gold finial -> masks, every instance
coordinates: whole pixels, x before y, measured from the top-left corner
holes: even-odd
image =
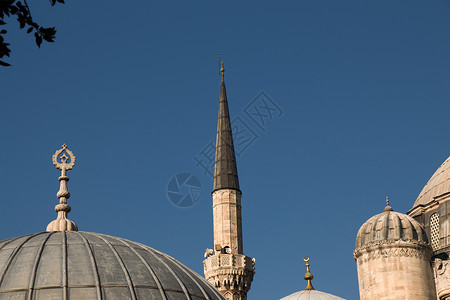
[[[224,79],[224,75],[225,69],[224,68],[223,61],[221,61],[221,67],[220,71],[222,76],[222,81]]]
[[[392,207],[389,205],[389,197],[386,197],[386,208],[385,206],[384,211],[393,211]]]
[[[304,277],[305,280],[307,280],[307,285],[305,289],[306,290],[314,290],[314,287],[313,287],[311,282],[314,277],[311,273],[310,270],[309,266],[310,266],[309,262],[310,258],[308,257],[304,257],[303,259],[306,263],[306,273]]]
[[[219,69],[219,75],[220,73],[222,77],[222,81],[224,78],[224,74],[225,70],[223,64],[223,60],[220,60],[220,52],[218,53]]]
[[[67,188],[67,182],[69,181],[69,177],[66,176],[66,171],[71,170],[75,163],[76,158],[72,152],[68,148],[66,144],[63,144],[61,149],[57,150],[52,157],[53,164],[57,169],[61,170],[61,175],[59,178],[60,184],[60,188],[57,194],[57,198],[59,199],[59,204],[55,205],[55,210],[58,214],[57,219],[51,222],[47,227],[47,231],[53,232],[54,231],[78,231],[76,224],[67,218],[67,214],[71,211],[71,207],[67,204],[67,200],[70,198],[70,194]]]

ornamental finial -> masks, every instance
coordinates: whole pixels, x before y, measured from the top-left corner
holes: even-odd
[[[393,211],[392,207],[389,205],[389,197],[386,197],[386,207],[384,209],[385,213],[387,211]]]
[[[222,81],[224,78],[224,73],[225,71],[223,63],[224,63],[223,60],[220,60],[220,52],[218,53],[219,69],[219,73],[220,73],[222,77]]]
[[[53,164],[57,169],[61,170],[61,175],[59,178],[60,184],[60,188],[57,194],[57,199],[58,197],[60,203],[55,206],[55,210],[58,214],[57,219],[51,222],[47,227],[47,231],[53,232],[54,231],[78,231],[76,224],[67,218],[67,214],[71,211],[71,207],[67,204],[67,200],[70,198],[70,194],[67,188],[67,182],[69,181],[69,177],[66,176],[66,171],[70,170],[73,168],[76,158],[72,152],[68,148],[66,144],[63,144],[61,149],[57,150],[52,157]]]
[[[304,257],[303,259],[306,263],[306,273],[304,277],[305,280],[307,280],[307,285],[305,289],[306,290],[314,290],[314,286],[313,288],[311,281],[315,278],[314,277],[310,272],[310,270],[309,266],[310,266],[309,262],[310,258],[308,257]]]

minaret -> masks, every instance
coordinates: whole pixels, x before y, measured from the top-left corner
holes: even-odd
[[[224,295],[227,300],[245,300],[253,279],[254,271],[254,259],[243,255],[242,229],[241,206],[241,193],[239,185],[229,112],[225,86],[223,62],[221,62],[221,74],[222,78],[220,92],[215,161],[214,180],[212,195],[213,203],[214,249],[206,249],[204,264],[205,277]]]

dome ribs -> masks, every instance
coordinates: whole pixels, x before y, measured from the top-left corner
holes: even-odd
[[[205,290],[201,287],[199,283],[195,280],[194,279],[191,274],[188,273],[176,259],[170,258],[170,262],[171,261],[179,268],[195,283],[202,293],[205,296],[206,300],[210,300],[209,296],[208,295]]]
[[[111,237],[114,239],[120,242],[128,247],[141,261],[146,267],[149,272],[157,285],[160,293],[163,300],[167,300],[167,297],[161,283],[159,279],[156,275],[154,271],[147,261],[142,257],[142,255],[137,252],[129,243],[122,239],[114,237]]]
[[[105,243],[110,249],[112,251],[118,262],[121,267],[126,279],[128,286],[132,299],[133,300],[137,300],[137,299],[132,281],[129,273],[127,269],[124,264],[123,260],[122,259],[113,245],[102,236],[94,233],[90,233],[91,235],[95,236],[105,242]]]
[[[397,239],[402,239],[403,237],[403,229],[401,225],[401,221],[398,215],[394,214],[392,214],[396,217],[393,220],[394,224],[393,237]],[[399,230],[396,230],[397,229]]]
[[[428,240],[425,232],[422,226],[414,219],[408,215],[388,210],[369,218],[360,228],[357,235],[355,245],[355,252],[359,249],[375,245],[381,244],[386,241],[402,241],[415,243],[414,241],[421,244],[428,244]]]
[[[68,276],[67,251],[67,237],[66,232],[62,232],[62,261],[63,259],[62,266],[63,294],[63,300],[67,300],[69,296],[68,295]]]
[[[215,288],[211,286],[208,286],[208,287],[212,292],[220,297],[223,295]],[[185,269],[189,271],[188,268],[181,263],[175,259],[171,257],[167,257],[169,258],[176,261],[177,263]],[[203,279],[203,277],[202,277],[196,273],[193,273],[194,276],[200,279]]]
[[[7,272],[12,261],[15,257],[16,255],[21,249],[24,244],[34,237],[35,237],[44,233],[43,232],[39,233],[38,233],[27,236],[27,238],[26,238],[16,247],[15,248],[13,252],[10,256],[0,277],[0,289],[3,282],[6,272]]]
[[[406,215],[406,216],[409,221],[411,225],[412,228],[413,226],[415,230],[413,232],[414,236],[418,241],[423,242],[428,242],[428,239],[424,239],[425,233],[423,229],[418,222],[414,222],[412,218]]]
[[[153,299],[164,300],[174,299],[181,300],[217,300],[225,298],[218,292],[205,279],[172,257],[145,245],[121,238],[98,233],[79,231],[63,232],[41,232],[0,241],[0,299],[41,300],[55,299],[64,300],[74,299],[95,300],[122,299],[131,300]]]
[[[431,203],[437,198],[450,192],[450,157],[448,157],[434,173],[422,189],[413,206],[408,213],[409,214],[413,212],[415,208],[422,206],[426,206]],[[414,215],[418,212],[414,212],[413,215]]]
[[[79,232],[76,231],[72,232],[80,236],[84,242],[92,264],[96,290],[97,292],[97,300],[103,300],[102,289],[101,291],[100,284],[100,276],[98,270],[97,262],[96,262],[94,254],[89,242],[85,236]]]
[[[36,276],[37,270],[44,247],[49,238],[53,235],[53,231],[52,233],[48,234],[39,247],[38,254],[36,255],[31,274],[30,279],[28,286],[28,293],[27,298],[28,300],[32,300],[33,298],[33,290]]]
[[[182,289],[186,297],[186,299],[191,300],[192,300],[189,293],[187,289],[181,280],[171,268],[161,259],[154,253],[147,248],[137,243],[136,244],[137,246],[141,248],[145,251],[147,252],[155,258],[162,264],[166,267],[169,272],[171,273],[178,283]],[[154,250],[154,251],[159,253],[162,254],[161,252]],[[163,255],[166,257],[164,254]]]

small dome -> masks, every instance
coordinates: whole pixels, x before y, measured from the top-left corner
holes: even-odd
[[[306,257],[303,259],[306,263],[306,273],[304,279],[308,282],[305,289],[287,296],[279,300],[345,300],[345,299],[326,293],[319,291],[315,290],[311,282],[314,278],[310,271],[309,257]]]
[[[423,243],[429,243],[425,232],[422,226],[415,220],[411,217],[402,213],[394,212],[390,206],[387,206],[384,212],[372,217],[362,225],[357,234],[355,249],[358,249],[362,247],[367,246],[372,243],[387,240],[394,240],[417,241]]]
[[[427,205],[428,203],[432,202],[434,198],[439,196],[450,192],[450,156],[436,171],[424,187],[415,202],[413,208],[423,205]]]
[[[222,300],[223,296],[203,278],[173,258],[163,253],[141,244],[123,239],[102,234],[76,231],[62,232],[44,232],[27,235],[0,241],[0,299],[24,299],[79,299],[120,300],[133,299],[137,300],[146,299],[166,299]]]
[[[315,290],[303,290],[298,292],[297,292],[283,298],[280,300],[344,300],[346,299],[336,296],[330,294]]]

